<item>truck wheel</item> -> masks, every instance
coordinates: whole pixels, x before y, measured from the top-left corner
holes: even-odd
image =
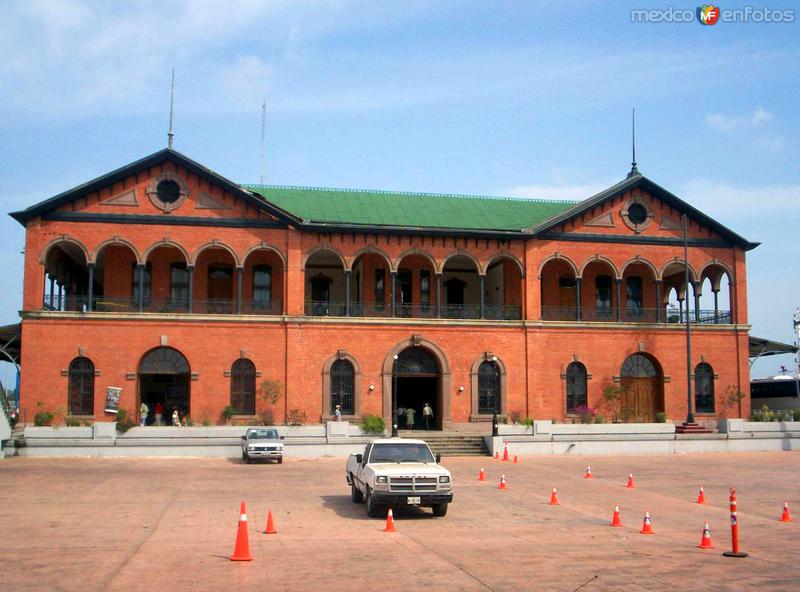
[[[368,517],[375,518],[380,517],[379,510],[378,506],[374,502],[372,497],[371,490],[367,487],[365,498],[366,510]]]
[[[352,502],[358,504],[363,503],[363,495],[360,490],[356,487],[354,478],[351,474],[351,498]]]
[[[277,464],[282,464],[283,458],[284,457],[279,457],[277,460]]]
[[[432,506],[433,515],[437,517],[442,517],[446,516],[448,509],[448,503],[441,503]]]

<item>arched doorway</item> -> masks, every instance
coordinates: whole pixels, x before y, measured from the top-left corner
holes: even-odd
[[[664,411],[663,390],[663,375],[657,362],[645,354],[637,353],[628,357],[622,365],[621,374],[621,384],[624,389],[624,393],[622,397],[620,415],[626,422],[655,422],[655,413]]]
[[[190,369],[187,359],[178,351],[169,347],[158,347],[146,353],[142,358],[139,369],[139,392],[140,402],[146,403],[150,409],[148,423],[155,421],[155,410],[158,403],[164,407],[164,422],[169,423],[168,419],[171,415],[173,410],[177,409],[182,418],[190,415]]]
[[[393,368],[393,380],[395,391],[395,402],[398,413],[398,429],[442,429],[443,406],[441,396],[441,370],[434,354],[424,347],[408,347],[399,353]],[[426,403],[433,410],[433,419],[426,423],[423,412]],[[414,409],[413,424],[410,423],[408,409]]]

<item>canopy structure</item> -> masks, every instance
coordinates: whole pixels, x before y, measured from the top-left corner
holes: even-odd
[[[18,365],[20,360],[21,340],[21,323],[11,324],[13,325],[0,326],[0,360],[8,361]]]
[[[749,356],[751,359],[751,364],[760,357],[796,353],[799,347],[792,345],[757,337],[751,335],[749,338]]]

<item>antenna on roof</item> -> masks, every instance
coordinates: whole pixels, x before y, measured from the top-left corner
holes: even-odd
[[[632,111],[632,166],[631,170],[628,175],[628,178],[639,174],[636,161],[635,136],[635,107]]]
[[[171,149],[173,148],[173,141],[174,137],[173,128],[174,97],[175,79],[175,71],[173,67],[172,72],[171,92],[170,103],[170,115],[169,120],[168,143],[168,148]]]
[[[260,184],[264,186],[265,180],[265,136],[266,114],[266,101],[264,97],[262,104],[261,131],[261,142],[260,165]]]

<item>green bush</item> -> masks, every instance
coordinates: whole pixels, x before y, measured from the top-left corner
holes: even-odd
[[[52,423],[53,419],[53,413],[49,411],[39,411],[34,416],[34,426],[48,426]]]
[[[236,416],[236,411],[234,407],[230,405],[228,405],[223,408],[222,413],[223,418],[227,421],[231,419],[235,414]]]
[[[119,433],[124,433],[136,425],[136,422],[126,409],[120,408],[117,413],[116,428]]]
[[[602,415],[596,415],[594,419],[595,423],[599,424],[603,424],[606,423],[606,418]]]
[[[533,426],[534,422],[533,418],[527,417],[526,416],[522,422],[525,426],[529,427]]]
[[[513,410],[509,412],[509,418],[512,424],[518,424],[520,421],[522,417],[522,413],[517,410]]]
[[[67,414],[65,417],[65,425],[68,427],[77,427],[81,425],[81,422],[71,414]]]
[[[376,415],[366,415],[361,418],[360,425],[363,432],[370,434],[380,434],[384,433],[385,425],[383,418]]]
[[[664,412],[657,412],[655,415],[655,422],[658,423],[666,423],[667,417],[666,413]]]
[[[800,408],[793,410],[793,421],[800,421]]]

